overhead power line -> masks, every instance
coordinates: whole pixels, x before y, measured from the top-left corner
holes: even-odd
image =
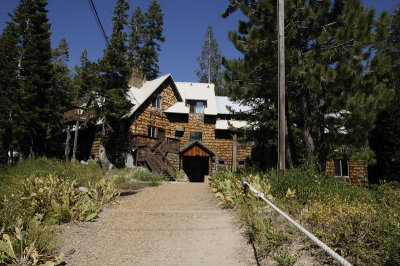
[[[94,15],[97,23],[102,33],[104,38],[105,38],[106,44],[109,45],[109,41],[107,36],[103,27],[100,19],[98,15],[97,11],[93,2],[93,0],[88,0],[89,4]]]

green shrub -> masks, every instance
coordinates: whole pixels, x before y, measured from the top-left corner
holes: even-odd
[[[37,214],[28,224],[26,229],[23,225],[22,219],[18,219],[14,228],[11,232],[11,235],[4,233],[4,228],[0,232],[0,264],[31,265],[41,264],[45,262],[56,262],[63,258],[63,253],[56,257],[53,252],[58,248],[60,244],[54,236],[54,233],[48,227],[42,226],[41,222],[42,216]]]
[[[41,178],[37,177],[26,180],[21,192],[21,204],[31,211],[35,214],[42,213],[46,219],[52,219],[56,222],[83,221],[89,221],[96,217],[97,217],[99,207],[94,202],[98,194],[89,190],[81,192],[76,189],[76,180],[68,180],[54,176],[50,174]],[[100,198],[104,197],[102,192]]]
[[[285,241],[285,233],[277,231],[268,218],[264,217],[260,202],[251,192],[243,196],[241,178],[247,178],[250,184],[259,191],[264,193],[267,198],[295,219],[307,224],[309,230],[352,263],[366,265],[400,265],[400,183],[389,183],[369,188],[356,187],[337,179],[328,176],[324,173],[320,173],[314,164],[306,164],[298,168],[286,170],[285,175],[277,178],[275,170],[264,173],[246,172],[238,173],[222,172],[212,176],[210,184],[217,197],[221,199],[227,207],[237,208],[241,220],[256,245],[259,253],[270,254],[277,251],[278,246]],[[276,259],[288,259],[287,264],[292,262],[282,254],[274,255]]]

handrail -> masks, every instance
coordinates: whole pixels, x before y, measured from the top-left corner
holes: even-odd
[[[348,266],[352,265],[346,260],[330,248],[328,246],[313,235],[287,215],[281,210],[268,200],[265,198],[264,194],[258,191],[252,187],[249,183],[247,179],[242,179],[242,184],[244,188],[245,192],[249,189],[253,192],[255,193],[255,195],[263,200],[275,210],[302,232],[309,238],[314,242],[327,253],[335,259],[342,265]]]

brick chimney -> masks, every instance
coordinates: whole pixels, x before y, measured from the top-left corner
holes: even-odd
[[[131,86],[138,88],[140,88],[142,87],[145,80],[143,72],[139,67],[134,67],[132,71],[132,73],[128,81],[128,85]]]

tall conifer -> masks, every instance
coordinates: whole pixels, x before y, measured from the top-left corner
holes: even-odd
[[[18,38],[16,25],[12,23],[8,22],[0,38],[0,151],[9,154],[19,149],[19,140],[21,140],[21,110],[19,92],[20,94],[20,84],[17,76],[18,70],[18,60],[19,56],[18,49]]]
[[[111,36],[110,45],[104,50],[104,56],[100,59],[99,64],[101,84],[101,88],[97,93],[103,101],[101,107],[102,115],[108,123],[112,124],[127,114],[131,106],[130,102],[124,97],[124,93],[126,93],[128,89],[128,85],[127,83],[130,72],[129,66],[127,62],[127,48],[126,44],[127,36],[125,29],[128,23],[127,19],[128,19],[127,11],[129,8],[129,4],[124,0],[118,0],[115,5],[112,19],[113,23],[113,31]]]
[[[219,81],[221,74],[222,59],[221,54],[218,48],[218,44],[214,36],[211,24],[207,28],[206,39],[205,37],[204,44],[203,43],[201,56],[198,57],[197,60],[199,63],[199,69],[196,70],[196,73],[200,80],[200,82],[217,83]]]
[[[65,39],[66,38],[62,38],[59,44],[53,51],[52,62],[54,74],[53,106],[53,110],[55,111],[59,121],[56,120],[57,123],[61,123],[61,119],[64,112],[72,107],[72,104],[74,96],[73,85],[72,83],[71,72],[67,64],[69,61],[69,50],[68,45]]]
[[[47,17],[47,0],[21,0],[19,4],[12,15],[12,23],[15,24],[19,40],[19,44],[18,71],[17,75],[21,87],[20,96],[21,113],[24,133],[24,138],[20,141],[20,145],[24,152],[32,154],[44,152],[44,146],[46,129],[49,124],[59,120],[52,108],[54,87],[53,84],[53,71],[51,63],[52,54],[50,38],[50,24]]]
[[[382,35],[380,42],[376,42],[379,44],[378,51],[376,55],[385,59],[385,66],[390,66],[390,71],[384,71],[388,68],[375,69],[375,73],[380,74],[382,79],[386,81],[388,85],[393,91],[393,96],[386,108],[381,111],[376,118],[375,123],[375,128],[369,139],[372,147],[376,155],[376,164],[369,169],[370,171],[369,179],[376,182],[379,180],[395,180],[400,181],[400,139],[399,135],[400,129],[400,108],[399,104],[400,100],[400,7],[394,11],[394,12],[388,35]]]
[[[158,3],[157,0],[153,0],[150,4],[147,12],[145,15],[147,23],[145,30],[145,36],[144,45],[141,50],[141,57],[143,60],[142,66],[147,79],[151,80],[157,78],[158,74],[160,73],[158,64],[159,60],[158,52],[160,51],[160,44],[165,41],[165,37],[162,34],[163,30],[162,27],[164,23],[163,20],[163,15],[161,7]]]
[[[144,43],[146,31],[146,18],[143,14],[139,5],[132,15],[129,25],[130,32],[128,40],[128,62],[131,68],[135,67],[139,67],[143,70],[144,55],[142,50],[143,50]]]
[[[285,6],[286,84],[287,119],[288,125],[288,140],[291,153],[301,157],[303,153],[307,159],[317,155],[323,167],[329,152],[335,149],[335,145],[350,144],[355,153],[362,150],[365,159],[371,158],[367,137],[373,126],[372,122],[378,109],[383,107],[388,94],[384,84],[379,82],[375,83],[365,79],[368,70],[366,62],[371,54],[368,48],[373,40],[374,10],[365,8],[359,0],[342,1],[319,0],[301,1],[287,0]],[[233,99],[239,100],[254,107],[254,113],[262,122],[259,127],[266,141],[274,147],[277,128],[277,88],[277,26],[276,1],[237,1],[232,0],[230,5],[222,15],[227,16],[239,8],[249,20],[239,22],[238,31],[229,32],[229,37],[235,46],[243,55],[241,59],[225,60],[224,65],[227,70],[224,75],[225,81]],[[343,138],[342,126],[349,130]],[[334,114],[334,118],[328,114]],[[295,141],[301,138],[301,142]]]

